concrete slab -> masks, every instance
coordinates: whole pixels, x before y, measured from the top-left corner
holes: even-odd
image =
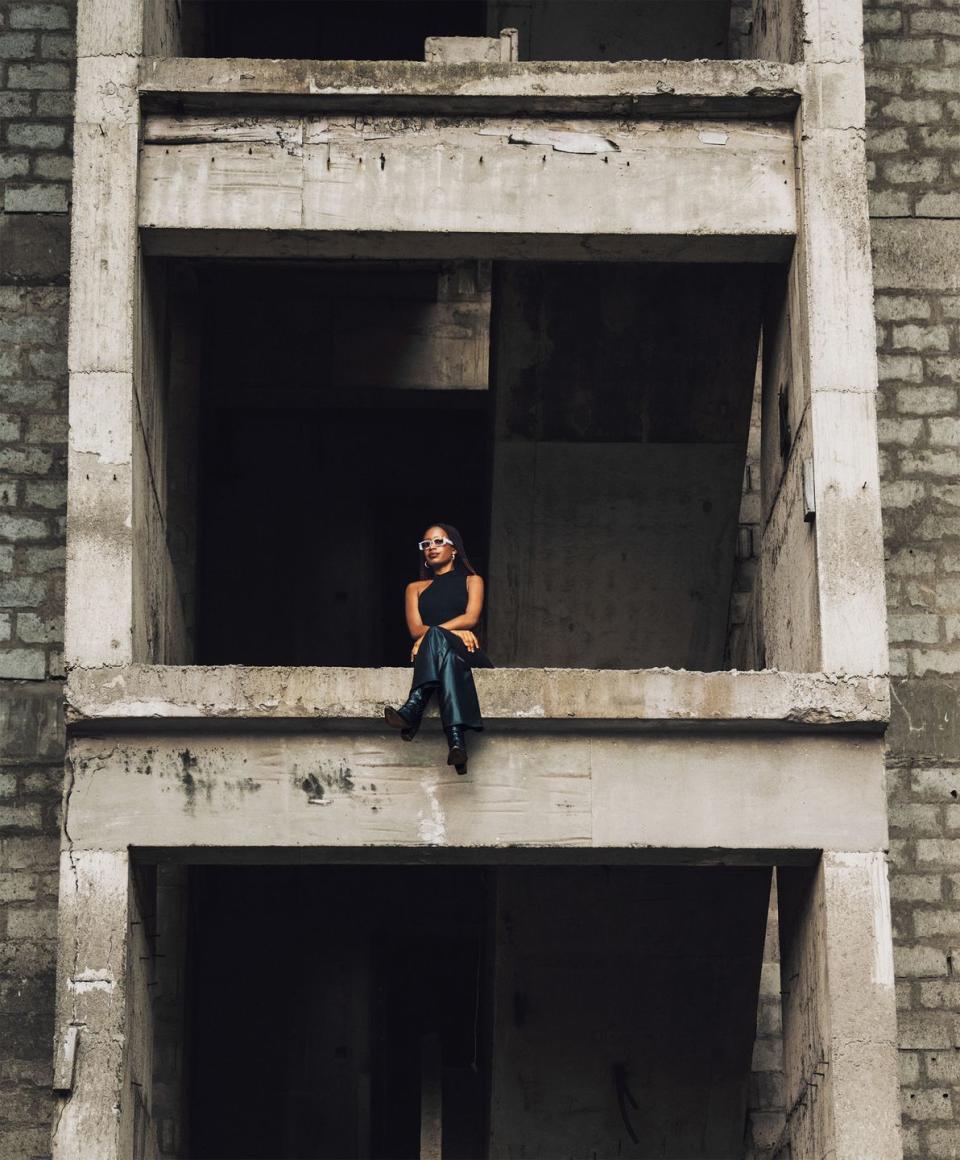
[[[631,723],[683,726],[845,730],[879,734],[889,717],[889,690],[886,678],[829,676],[815,673],[745,672],[698,673],[674,670],[501,669],[475,673],[484,715],[490,721],[514,721],[532,729],[557,725],[574,730],[604,721],[624,728]],[[67,718],[75,729],[85,722],[100,725],[111,721],[131,727],[139,722],[159,731],[165,722],[285,721],[366,722],[377,728],[384,705],[405,697],[411,670],[398,668],[350,668],[128,665],[70,669],[66,690]]]
[[[238,109],[260,108],[367,110],[449,109],[458,113],[475,112],[578,113],[671,116],[705,116],[791,119],[799,104],[803,74],[799,69],[767,60],[736,61],[544,62],[439,64],[409,61],[360,62],[178,58],[143,60],[139,88],[146,109],[192,110],[215,107]]]

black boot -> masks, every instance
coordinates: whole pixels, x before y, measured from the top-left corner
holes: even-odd
[[[384,710],[384,719],[390,725],[401,730],[401,738],[405,741],[412,741],[420,726],[424,712],[434,691],[433,686],[427,685],[422,685],[412,690],[406,702],[398,710],[388,705]]]
[[[446,726],[444,730],[449,746],[447,764],[455,767],[456,773],[462,775],[467,773],[467,755],[464,731],[461,725]]]

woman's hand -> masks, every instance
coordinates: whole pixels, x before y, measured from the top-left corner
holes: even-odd
[[[467,651],[471,653],[478,650],[479,646],[477,638],[473,632],[469,630],[453,630],[455,635],[461,639],[466,647]]]
[[[423,640],[423,636],[420,636],[414,641],[411,652],[410,659],[412,663],[417,655]]]

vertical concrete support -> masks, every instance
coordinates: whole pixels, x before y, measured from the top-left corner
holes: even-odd
[[[790,571],[816,547],[816,591],[804,606],[785,607],[783,620],[796,638],[773,641],[766,663],[850,673],[884,673],[887,669],[882,535],[875,417],[876,359],[866,174],[861,4],[855,0],[756,0],[753,43],[757,56],[805,63],[805,92],[797,121],[798,235],[787,283],[784,323],[771,343],[790,355],[772,387],[776,393],[788,382],[778,439],[789,438],[789,462],[783,463],[783,494],[794,501],[774,529],[774,559]],[[764,594],[775,604],[782,588],[764,568]],[[813,628],[807,649],[797,626]],[[805,500],[812,486],[815,513]],[[810,520],[809,537],[798,521]]]
[[[807,86],[797,126],[799,193],[798,235],[790,286],[790,311],[796,320],[801,364],[793,378],[804,385],[796,404],[808,408],[813,460],[821,670],[868,674],[887,672],[883,554],[875,407],[877,365],[866,178],[864,91],[862,52],[862,5],[854,0],[803,0],[790,17],[793,25],[800,19],[798,39],[807,67]]]
[[[779,868],[778,885],[782,966],[784,1058],[787,1115],[786,1140],[792,1160],[900,1160],[894,979],[886,864],[884,853],[825,853],[814,868]]]
[[[143,46],[143,10],[141,0],[118,0],[112,4],[82,0],[78,10],[74,185],[72,222],[70,333],[69,337],[70,405],[68,540],[65,646],[66,663],[120,663],[132,660],[133,379],[136,363],[137,256],[136,185],[139,120],[137,92],[138,56]]]
[[[132,885],[129,855],[124,851],[65,851],[61,859],[57,1017],[54,1082],[59,1102],[55,1114],[52,1141],[53,1160],[84,1160],[95,1155],[99,1160],[142,1160],[155,1156],[149,1112],[152,1050],[147,972],[150,965],[142,917]]]
[[[133,57],[79,57],[76,103],[69,354],[70,410],[66,650],[67,663],[120,663],[132,660],[132,529],[133,379],[135,362],[137,253],[136,180],[138,134],[137,63]]]

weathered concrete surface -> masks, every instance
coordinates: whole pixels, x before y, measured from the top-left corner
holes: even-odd
[[[475,672],[484,714],[487,719],[573,723],[583,721],[739,724],[853,728],[865,732],[880,732],[889,716],[889,691],[886,679],[833,676],[811,673],[747,672],[702,673],[668,670],[503,669]],[[213,719],[381,720],[383,706],[404,697],[409,686],[409,669],[212,666],[133,666],[71,669],[66,696],[68,721]]]
[[[559,731],[549,735],[522,732],[472,739],[469,777],[459,777],[443,764],[444,746],[431,728],[413,746],[405,744],[394,733],[343,731],[308,734],[224,732],[211,737],[185,732],[79,737],[71,742],[65,822],[72,849],[179,848],[241,847],[254,848],[464,848],[557,847],[586,850],[651,849],[738,851],[808,851],[822,848],[879,849],[887,844],[881,738],[799,735],[770,737],[641,735],[631,737]]]
[[[787,1101],[786,1137],[794,1160],[806,1160],[829,1155],[841,1160],[899,1160],[902,1154],[899,1127],[896,1046],[897,1042],[890,904],[886,860],[882,853],[830,852],[813,868],[779,868],[778,881],[783,976],[784,1048]]]
[[[559,9],[549,0],[499,0],[491,6],[494,25],[517,27],[522,60],[630,60],[634,58],[688,60],[726,56],[731,17],[729,0],[683,0],[682,4],[664,4],[658,0],[614,0],[599,4],[592,0],[565,0]]]
[[[430,107],[460,112],[495,111],[507,114],[517,111],[537,114],[606,112],[638,115],[791,118],[800,103],[803,72],[790,66],[762,60],[750,61],[531,62],[445,65],[408,61],[359,62],[181,58],[143,60],[139,88],[147,108],[172,107],[185,110],[211,106],[249,108],[251,97],[261,109],[268,100],[272,107],[405,110]]]
[[[75,1160],[94,1155],[105,1160],[151,1159],[157,1155],[151,1122],[152,1027],[150,990],[150,954],[126,850],[64,851],[61,857],[57,1015],[54,1073],[58,1099],[52,1134],[52,1160]]]
[[[70,531],[67,553],[65,656],[74,661],[133,660],[133,534],[134,376],[136,372],[137,290],[136,175],[139,112],[135,93],[136,60],[124,56],[83,58],[79,63],[76,104],[74,194],[72,227],[69,362],[71,374],[68,515]]]
[[[503,233],[458,233],[374,231],[359,233],[326,230],[219,228],[192,230],[173,228],[141,230],[142,252],[172,257],[203,258],[321,259],[410,260],[412,254],[419,260],[497,260],[707,263],[779,263],[789,260],[794,240],[792,235],[661,234],[649,233],[610,235]]]
[[[145,229],[205,229],[209,228],[462,233],[725,235],[792,236],[796,230],[792,127],[774,122],[558,120],[488,117],[475,123],[422,117],[368,119],[362,126],[353,115],[312,120],[266,121],[259,140],[221,140],[220,121],[191,118],[184,131],[193,144],[144,144],[141,154],[138,222]]]
[[[829,101],[805,103],[798,124],[800,225],[796,250],[797,279],[791,281],[787,308],[792,312],[800,366],[794,380],[803,384],[801,408],[809,400],[814,465],[815,521],[821,669],[881,674],[888,670],[879,478],[876,444],[875,397],[877,370],[864,137],[856,109],[853,122],[836,127],[837,119]],[[862,22],[858,4],[828,6],[817,2],[804,6],[805,50],[811,60],[832,63],[807,65],[809,83],[821,91],[832,85],[862,89]]]

